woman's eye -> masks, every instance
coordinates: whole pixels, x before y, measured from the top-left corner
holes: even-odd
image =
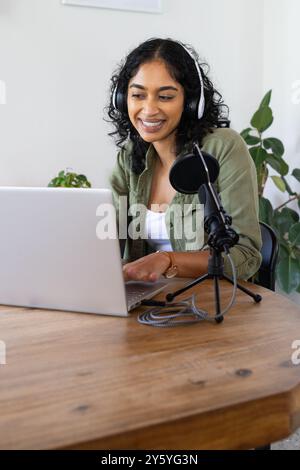
[[[142,94],[136,93],[135,93],[131,95],[131,98],[141,100],[146,98],[146,96]],[[174,97],[175,96],[163,95],[159,95],[159,99],[162,101],[168,101],[173,99]]]
[[[143,95],[139,94],[132,94],[131,97],[134,98],[138,99],[142,99],[145,97]]]
[[[175,97],[166,95],[160,95],[159,98],[163,101],[168,101],[173,99]]]

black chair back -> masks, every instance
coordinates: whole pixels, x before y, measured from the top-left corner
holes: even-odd
[[[262,239],[262,249],[261,247],[262,262],[256,277],[255,283],[271,290],[275,291],[275,273],[277,261],[278,259],[279,245],[276,234],[272,228],[264,222],[260,222],[260,226]]]

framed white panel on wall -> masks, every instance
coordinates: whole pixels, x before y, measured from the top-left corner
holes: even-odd
[[[133,11],[137,11],[151,13],[161,13],[161,0],[62,0],[62,3],[66,5],[73,5],[90,7],[94,7],[110,9],[126,10]]]

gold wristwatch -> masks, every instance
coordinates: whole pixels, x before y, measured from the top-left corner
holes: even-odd
[[[166,271],[163,273],[164,277],[168,278],[169,279],[175,277],[178,273],[178,267],[175,263],[174,256],[171,252],[166,251],[162,251],[158,250],[159,253],[163,253],[167,255],[170,261],[170,263]]]

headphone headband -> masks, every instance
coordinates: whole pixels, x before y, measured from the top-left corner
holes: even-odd
[[[204,113],[205,103],[204,90],[204,86],[202,74],[198,63],[194,56],[192,54],[183,44],[179,43],[192,59],[195,65],[198,74],[200,85],[200,97],[198,105],[197,114],[198,119],[199,121],[202,117]]]
[[[112,104],[115,109],[117,109],[116,103],[116,99],[117,85],[115,85],[112,96]]]

